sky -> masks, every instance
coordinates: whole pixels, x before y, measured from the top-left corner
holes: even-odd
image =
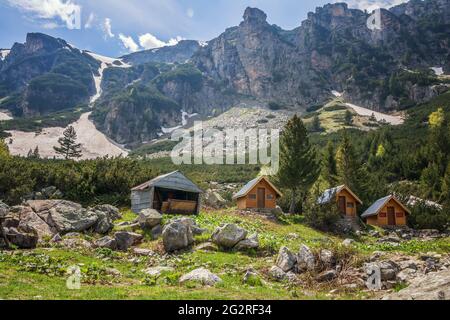
[[[27,32],[40,32],[64,39],[76,47],[109,56],[116,57],[132,52],[175,44],[182,39],[189,39],[207,41],[219,36],[225,29],[240,24],[245,7],[256,7],[266,12],[269,23],[276,24],[285,29],[292,29],[299,26],[306,17],[308,12],[315,11],[315,8],[330,2],[341,2],[343,1],[323,0],[0,0],[0,48],[8,49],[16,42],[24,43]],[[371,10],[381,7],[390,7],[406,0],[348,0],[349,6],[354,8]]]

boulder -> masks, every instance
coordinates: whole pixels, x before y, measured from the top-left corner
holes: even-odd
[[[55,234],[50,241],[54,243],[61,242],[62,240],[62,238],[59,233],[57,234]]]
[[[116,239],[109,236],[106,236],[94,242],[94,246],[96,247],[103,248],[107,248],[112,250],[116,250],[117,246],[117,242]]]
[[[234,248],[235,250],[240,251],[245,251],[253,249],[258,249],[259,247],[259,243],[258,234],[255,233],[246,239],[239,242]]]
[[[338,275],[337,271],[335,270],[329,270],[325,271],[316,276],[316,281],[321,282],[328,282],[334,280]]]
[[[304,245],[302,245],[297,256],[297,271],[301,272],[308,271],[313,271],[315,267],[315,259],[314,255],[308,246]]]
[[[258,272],[252,268],[250,268],[246,270],[246,271],[243,278],[243,283],[251,285],[262,284],[263,284],[263,281],[260,276]]]
[[[161,224],[163,216],[156,210],[152,209],[143,209],[139,214],[138,221],[142,229],[151,229]]]
[[[387,261],[382,261],[378,262],[368,263],[364,265],[364,270],[365,272],[368,276],[372,274],[374,269],[379,268],[381,275],[381,281],[387,281],[396,280],[397,273],[399,272],[399,266],[394,262],[389,260]]]
[[[155,240],[159,238],[162,234],[162,226],[160,225],[158,225],[154,227],[151,230],[151,235],[153,240]]]
[[[167,252],[171,252],[188,248],[194,242],[192,230],[190,224],[185,221],[180,219],[171,222],[164,227],[162,234],[164,247]]]
[[[214,232],[212,236],[212,241],[219,246],[225,248],[229,249],[233,248],[236,244],[245,239],[247,235],[247,231],[241,228],[234,224],[227,224],[222,227],[218,227]]]
[[[98,205],[92,208],[92,210],[97,211],[99,211],[105,213],[110,220],[113,221],[120,219],[122,216],[118,208],[114,206],[108,204],[104,204],[102,205]]]
[[[296,256],[286,247],[281,247],[276,261],[276,265],[284,272],[287,272],[293,269],[295,265],[297,262]]]
[[[129,249],[130,247],[139,243],[142,241],[143,237],[142,235],[136,233],[124,231],[119,231],[114,234],[114,237],[116,241],[118,250],[125,251]]]
[[[209,286],[213,286],[217,283],[221,282],[222,281],[220,277],[219,277],[215,274],[204,268],[200,268],[194,270],[189,273],[182,276],[179,281],[181,283],[190,282],[194,282],[199,283],[203,285]]]
[[[431,273],[427,275],[413,279],[408,287],[398,292],[389,294],[383,297],[383,300],[450,300],[450,268],[442,271]]]
[[[39,238],[36,232],[26,232],[19,230],[15,228],[5,228],[5,234],[10,243],[16,246],[21,249],[32,249],[36,248]]]
[[[64,238],[61,243],[65,247],[73,249],[78,248],[84,248],[88,249],[92,248],[92,244],[88,241],[84,239],[80,238]]]
[[[96,233],[101,234],[106,234],[110,232],[114,227],[113,221],[103,212],[97,211],[95,211],[97,215],[97,221],[93,227],[93,231]]]
[[[287,277],[287,273],[283,271],[280,267],[276,266],[272,266],[269,271],[269,274],[272,279],[279,281],[285,280]]]
[[[284,215],[284,213],[281,207],[277,206],[276,207],[276,208],[271,210],[271,214],[275,216],[275,217],[279,217]]]
[[[139,248],[133,248],[133,252],[135,255],[142,256],[149,256],[154,254],[154,251],[150,250],[151,249]]]
[[[35,232],[38,236],[40,241],[45,237],[52,237],[54,234],[48,224],[41,219],[30,207],[24,207],[26,206],[22,207],[21,206],[21,210],[19,214],[19,218],[20,222],[19,221],[18,229],[33,233]]]

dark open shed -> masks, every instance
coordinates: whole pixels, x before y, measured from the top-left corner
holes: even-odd
[[[199,214],[201,203],[201,195],[203,192],[200,188],[179,171],[175,171],[155,178],[132,189],[131,192],[132,212],[138,213],[144,209],[154,209],[163,213],[176,214]]]

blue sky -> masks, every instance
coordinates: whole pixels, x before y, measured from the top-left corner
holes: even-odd
[[[234,26],[240,23],[246,6],[257,7],[267,12],[269,22],[287,29],[295,28],[306,18],[307,13],[324,4],[338,1],[314,0],[0,0],[0,48],[10,48],[14,42],[24,42],[26,32],[42,32],[57,37],[61,37],[80,49],[86,49],[109,56],[119,56],[130,52],[173,44],[182,39],[192,39],[206,41],[216,37],[228,27]],[[387,7],[405,1],[403,0],[349,0],[350,6],[362,9],[373,9],[377,7]],[[80,15],[80,19],[71,19]]]

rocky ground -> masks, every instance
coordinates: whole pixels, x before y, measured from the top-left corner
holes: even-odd
[[[120,210],[108,205],[85,208],[78,204],[61,200],[28,200],[20,206],[10,207],[2,203],[0,207],[4,233],[11,249],[0,251],[0,298],[7,299],[200,299],[437,299],[449,299],[450,237],[435,230],[414,231],[409,229],[389,230],[365,230],[343,237],[319,232],[306,226],[301,217],[278,216],[225,209],[205,210],[197,217],[182,217],[162,216],[154,210],[146,210],[137,216],[127,210]],[[69,290],[65,284],[77,267],[81,275],[79,290]],[[48,194],[58,196],[57,189],[44,191],[33,198],[44,198]],[[379,278],[371,278],[378,272]]]

